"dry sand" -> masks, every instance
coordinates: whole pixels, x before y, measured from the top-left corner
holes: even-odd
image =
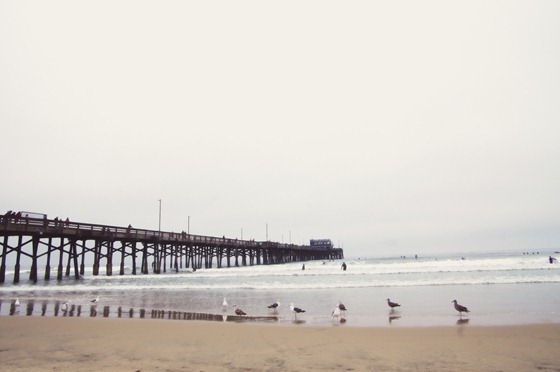
[[[329,370],[338,371],[560,371],[560,324],[550,324],[498,327],[473,327],[469,326],[416,328],[357,328],[344,326],[316,327],[295,324],[287,326],[170,320],[20,317],[0,317],[0,369],[4,371],[41,370],[60,371],[287,371]]]

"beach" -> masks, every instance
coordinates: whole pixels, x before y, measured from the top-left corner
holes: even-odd
[[[215,269],[153,275],[92,275],[89,271],[81,278],[11,284],[9,279],[0,289],[0,365],[2,370],[19,371],[263,371],[560,371],[560,295],[557,290],[560,279],[560,270],[539,257],[514,254],[486,254],[462,259],[439,257],[408,260],[399,258],[346,260],[348,271],[341,271],[339,262],[308,261],[304,272],[299,263]],[[344,322],[332,317],[332,310],[341,300],[348,309]],[[463,317],[459,316],[451,303],[455,299],[471,311]],[[306,310],[295,322],[289,306],[290,302]],[[387,304],[388,298],[403,305],[392,311]],[[236,318],[234,304],[246,312],[247,316]],[[275,300],[282,303],[276,310],[268,308]],[[225,297],[229,307],[221,307]]]
[[[477,327],[466,324],[454,326],[436,327],[381,328],[375,327],[347,327],[343,324],[321,327],[293,324],[282,326],[225,322],[96,318],[4,317],[0,318],[0,362],[3,370],[18,371],[48,370],[115,371],[309,371],[313,370],[352,371],[560,371],[560,324],[545,324]]]

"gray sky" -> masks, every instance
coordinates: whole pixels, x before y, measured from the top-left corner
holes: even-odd
[[[344,245],[346,256],[410,255],[445,252],[555,249],[560,245],[560,1],[126,1],[0,1],[0,111],[1,161],[0,208],[38,212],[78,221],[158,229],[158,199],[162,199],[162,230],[185,231],[189,215],[191,233],[236,238],[265,240],[267,223],[270,240],[298,243],[314,238],[327,238]]]

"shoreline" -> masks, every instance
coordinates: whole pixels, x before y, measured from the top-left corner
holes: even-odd
[[[140,319],[144,320],[155,319],[193,321],[252,323],[267,325],[288,326],[296,323],[293,314],[286,309],[257,313],[251,312],[245,316],[236,316],[230,306],[227,311],[206,309],[201,311],[190,311],[158,308],[137,308],[125,306],[85,303],[68,303],[67,309],[63,310],[63,302],[50,300],[38,300],[20,299],[20,305],[16,305],[14,300],[4,300],[0,298],[0,318],[7,317],[36,317],[57,318]],[[366,314],[353,311],[342,318],[335,318],[330,314],[330,310],[306,309],[309,311],[297,317],[297,323],[306,326],[332,326],[341,325],[346,327],[369,328],[392,328],[396,327],[413,328],[456,326],[460,325],[479,326],[506,326],[552,324],[560,324],[556,313],[537,316],[533,313],[523,317],[502,313],[494,315],[483,312],[478,312],[459,316],[455,310],[449,309],[445,312],[421,316],[406,310],[391,310],[379,309],[376,314]]]
[[[419,323],[413,325],[400,323],[404,315],[399,310],[391,310],[386,314],[387,320],[384,325],[379,322],[371,323],[364,322],[363,319],[356,319],[352,316],[343,315],[337,318],[327,314],[316,315],[305,313],[296,318],[291,313],[287,314],[276,311],[265,314],[236,315],[229,312],[195,312],[155,309],[139,309],[117,306],[86,304],[81,305],[69,304],[64,311],[62,302],[49,303],[45,301],[37,303],[31,300],[16,306],[14,301],[6,302],[3,307],[0,300],[0,318],[30,318],[34,317],[47,318],[104,319],[159,320],[218,323],[235,323],[256,324],[266,326],[288,326],[297,325],[309,327],[334,327],[338,326],[356,328],[421,328],[462,326],[481,327],[525,326],[550,324],[560,325],[555,319],[542,319],[537,321],[515,322],[498,324],[481,321],[475,314],[472,324],[470,315],[448,315],[445,319],[433,320],[423,324]]]
[[[392,328],[385,327],[303,326],[298,325],[275,327],[257,323],[215,322],[198,321],[172,322],[156,319],[142,322],[138,319],[11,316],[0,318],[1,362],[3,367],[14,371],[37,370],[69,370],[79,366],[81,370],[145,371],[149,370],[248,371],[361,370],[435,370],[464,371],[497,370],[520,371],[540,370],[559,371],[560,323],[508,326],[443,326]]]

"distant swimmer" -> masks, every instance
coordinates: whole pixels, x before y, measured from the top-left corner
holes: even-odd
[[[558,260],[555,258],[551,256],[549,256],[549,260],[550,264],[557,263],[558,263]]]
[[[346,271],[347,266],[345,262],[344,261],[341,267],[342,270],[345,271]]]

